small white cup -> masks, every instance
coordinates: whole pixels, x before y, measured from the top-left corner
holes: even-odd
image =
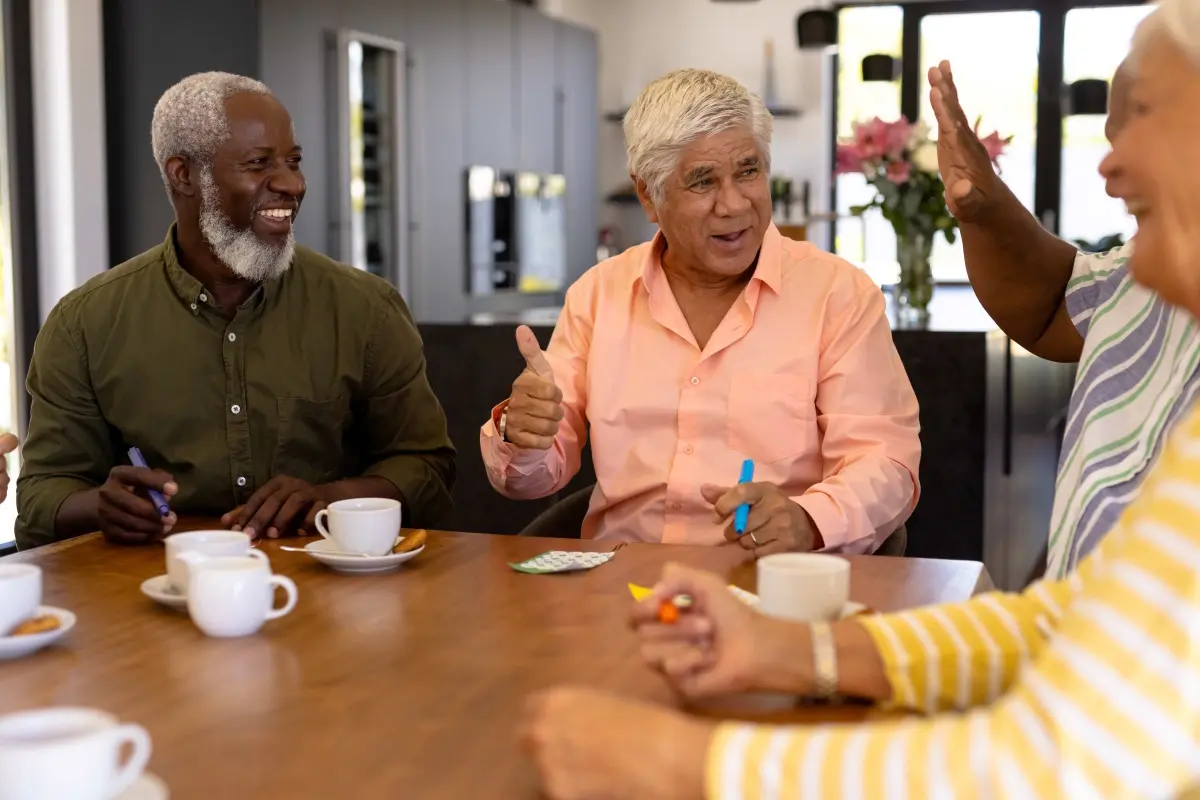
[[[109,800],[120,795],[142,775],[151,754],[151,740],[145,728],[134,724],[120,724],[118,719],[102,711],[86,708],[62,707],[14,713],[0,718],[0,800]],[[122,750],[128,744],[129,756],[122,762]]]
[[[297,603],[298,593],[295,583],[287,577],[270,573],[268,562],[247,556],[206,558],[194,564],[188,592],[188,611],[195,624],[208,636],[223,638],[246,636],[257,632],[267,620],[277,619],[291,612]],[[282,587],[288,596],[283,608],[273,608],[275,587]]]
[[[33,616],[37,608],[41,605],[42,593],[42,570],[33,564],[13,563],[15,564],[0,564],[0,636],[5,636],[19,624]]]
[[[371,556],[382,556],[388,554],[395,545],[399,537],[401,522],[401,505],[397,500],[385,498],[360,498],[334,502],[317,513],[315,520],[318,531],[322,536],[332,541],[340,551]],[[324,523],[328,519],[328,529]]]
[[[849,599],[850,567],[848,560],[833,555],[809,553],[783,553],[761,557],[757,563],[757,587],[760,611],[776,618],[802,622],[838,620]]]
[[[252,548],[250,536],[242,532],[213,530],[188,532],[174,534],[165,538],[166,554],[166,564],[169,586],[181,595],[186,595],[188,590],[189,572],[187,565],[178,558],[179,554],[185,552],[196,552],[208,557],[225,557],[248,556],[266,561],[268,557],[264,552]]]

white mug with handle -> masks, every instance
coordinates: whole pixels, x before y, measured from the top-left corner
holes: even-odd
[[[214,530],[207,531],[193,531],[174,534],[165,538],[166,564],[169,584],[173,590],[182,595],[186,595],[190,570],[180,557],[184,553],[196,553],[209,557],[249,556],[266,560],[267,556],[265,552],[253,548],[250,537],[243,532]]]
[[[401,505],[397,500],[386,498],[359,498],[334,502],[317,513],[315,521],[319,534],[331,541],[340,552],[377,557],[387,555],[395,545],[399,537],[401,522]]]
[[[266,562],[249,556],[209,558],[188,553],[181,556],[192,570],[188,594],[188,612],[195,624],[208,636],[223,638],[246,636],[257,632],[265,622],[283,617],[293,610],[299,597],[295,582],[285,576],[272,574]],[[283,588],[287,596],[284,607],[274,608],[275,588]]]
[[[151,755],[151,740],[146,730],[137,724],[121,724],[118,719],[102,711],[88,708],[61,707],[20,712],[0,717],[0,797],[4,800],[110,800],[123,794],[143,773]],[[122,750],[128,752],[122,763]]]

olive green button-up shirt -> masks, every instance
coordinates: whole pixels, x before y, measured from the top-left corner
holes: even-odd
[[[31,399],[31,416],[17,491],[17,546],[27,548],[54,541],[58,508],[70,494],[103,484],[112,466],[128,463],[127,448],[138,445],[150,466],[170,471],[180,488],[171,505],[179,515],[220,515],[237,507],[273,476],[285,474],[319,484],[366,475],[386,477],[403,493],[405,525],[432,526],[450,507],[456,465],[444,414],[427,381],[422,341],[403,299],[387,282],[299,246],[288,272],[264,284],[230,317],[219,312],[209,291],[177,262],[173,226],[163,244],[85,283],[55,306],[37,338],[27,384]]]

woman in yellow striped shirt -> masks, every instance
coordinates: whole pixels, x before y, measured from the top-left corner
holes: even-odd
[[[1119,525],[1075,573],[1061,582],[1040,582],[1021,595],[991,593],[964,603],[844,621],[832,627],[839,693],[934,715],[877,723],[798,727],[710,724],[670,711],[579,690],[559,689],[534,699],[524,734],[548,794],[557,800],[599,797],[658,798],[1010,798],[1014,799],[1178,798],[1200,783],[1200,410],[1198,405],[1181,424]],[[1134,116],[1101,169],[1140,221],[1132,267],[1136,279],[1200,316],[1200,0],[1164,0],[1136,33]],[[765,618],[735,599],[716,576],[672,566],[634,616],[645,657],[688,697],[754,690],[812,694],[816,685],[812,628]],[[657,624],[659,602],[685,592],[694,606],[674,626]]]

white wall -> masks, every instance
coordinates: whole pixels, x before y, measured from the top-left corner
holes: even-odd
[[[776,119],[773,148],[773,174],[791,178],[798,199],[803,180],[811,181],[812,212],[826,211],[829,188],[829,119],[822,110],[825,56],[796,48],[795,19],[802,10],[817,3],[806,0],[758,0],[752,3],[721,3],[710,0],[543,0],[544,11],[596,30],[600,40],[600,103],[605,112],[626,108],[647,83],[672,69],[690,67],[710,69],[731,76],[756,93],[764,91],[764,41],[774,40],[777,104],[798,107],[805,111],[799,119]],[[604,122],[600,134],[600,188],[606,193],[621,187],[627,180],[620,124]],[[637,231],[638,209],[620,210],[609,207],[601,214],[606,224],[618,224],[628,245],[646,233],[645,227]]]
[[[37,0],[31,7],[33,91],[39,263],[39,298],[42,321],[63,295],[108,268],[108,203],[106,169],[102,0]]]

